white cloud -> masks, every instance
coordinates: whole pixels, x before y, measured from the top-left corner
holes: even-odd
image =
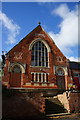
[[[7,16],[4,12],[3,14],[0,10],[0,20],[5,28],[8,30],[8,41],[5,42],[8,44],[12,44],[16,42],[16,37],[19,33],[20,27],[16,24],[9,18]]]
[[[76,56],[76,58],[72,56],[70,57],[67,56],[67,58],[71,61],[79,62],[80,60],[79,61],[80,58],[77,58]]]
[[[65,55],[67,55],[73,52],[71,49],[71,47],[74,47],[78,45],[78,11],[76,6],[75,9],[70,11],[70,10],[66,4],[61,4],[60,6],[51,12],[51,14],[53,14],[57,15],[62,18],[62,22],[60,23],[58,27],[60,28],[60,29],[59,33],[55,34],[53,33],[55,32],[50,31],[49,34],[54,40],[57,45]]]
[[[80,56],[78,59],[79,63],[80,61]]]
[[[58,8],[53,11],[52,10],[52,14],[56,13],[54,14],[61,16],[59,17],[65,18],[69,12],[69,10],[66,4],[61,4]]]

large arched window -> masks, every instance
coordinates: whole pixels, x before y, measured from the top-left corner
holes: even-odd
[[[46,47],[42,41],[38,41],[34,43],[32,47],[31,58],[31,65],[33,66],[37,66],[48,67],[48,51]]]

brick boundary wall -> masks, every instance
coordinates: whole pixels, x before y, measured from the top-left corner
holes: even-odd
[[[64,94],[57,95],[58,98],[63,105],[66,110],[67,108],[68,113],[74,113],[72,112],[79,113],[80,111],[80,92],[67,92],[69,91],[62,93]]]
[[[8,118],[10,119],[15,118],[24,118],[22,119],[35,116],[39,117],[40,115],[44,115],[45,111],[45,99],[43,98],[43,94],[41,93],[29,93],[25,92],[15,91],[8,89],[5,90],[7,91],[3,90],[2,105],[2,116],[3,120]]]

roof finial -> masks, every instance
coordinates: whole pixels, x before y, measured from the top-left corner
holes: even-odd
[[[39,26],[41,23],[42,22],[38,22]]]

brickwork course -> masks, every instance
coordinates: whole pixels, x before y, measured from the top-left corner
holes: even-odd
[[[39,24],[36,28],[25,37],[15,46],[7,53],[6,58],[6,64],[4,68],[3,84],[12,87],[16,87],[39,88],[52,88],[56,89],[57,88],[67,89],[71,88],[73,84],[73,80],[71,78],[71,71],[69,65],[69,61],[63,54],[58,47],[57,47],[52,39],[44,30]],[[48,52],[48,56],[49,60],[48,61],[49,66],[47,67],[35,67],[31,66],[31,50],[30,48],[31,44],[34,44],[34,42],[41,41],[41,40],[44,41],[44,45],[46,43],[50,50]],[[48,82],[45,83],[45,84],[39,81],[38,83],[32,82],[32,72],[43,73],[48,73]],[[21,70],[19,71],[22,72],[17,74],[12,72],[15,66],[21,67],[20,68]],[[62,69],[64,71],[64,75],[63,76],[57,75],[57,73],[59,69]],[[62,86],[60,86],[58,85],[62,83],[63,83]],[[15,76],[17,76],[16,78],[15,80]],[[62,87],[63,86],[65,87]]]

